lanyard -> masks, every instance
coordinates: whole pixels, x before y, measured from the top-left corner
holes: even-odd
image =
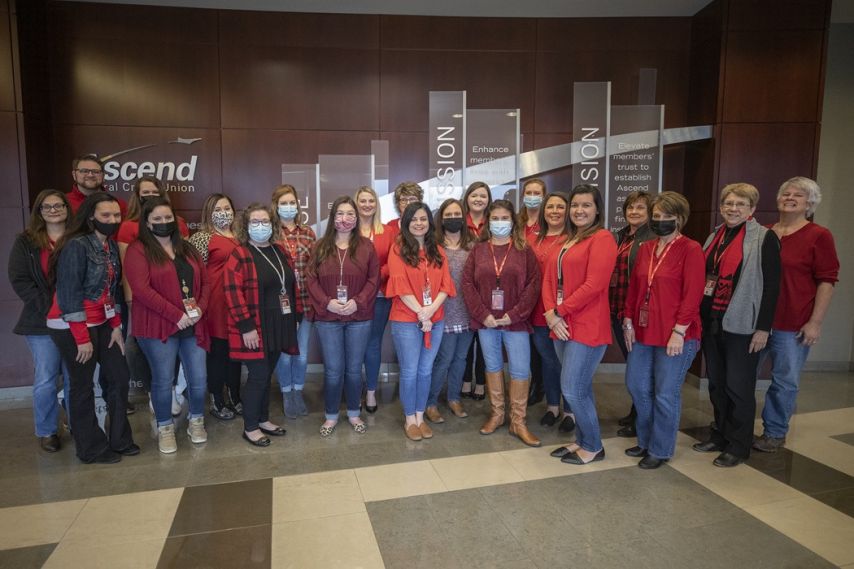
[[[664,250],[653,268],[653,264],[655,247],[653,247],[653,254],[648,268],[647,281],[648,286],[646,295],[648,300],[655,275],[660,267],[671,248],[682,236],[679,235],[665,246]]]
[[[733,233],[733,238],[725,245],[727,229],[725,225],[716,238],[714,245],[714,251],[712,256],[713,262],[713,268],[714,274],[718,274],[720,262],[724,253],[727,251],[729,245],[737,234],[737,232]]]
[[[499,265],[495,256],[493,245],[490,239],[489,244],[494,264],[495,271],[496,277],[496,286],[500,285],[500,277],[504,267],[510,251],[512,247],[512,243],[508,243],[508,247],[503,259],[500,265]]]
[[[573,239],[568,242],[564,243],[563,247],[558,255],[557,260],[558,283],[559,289],[562,289],[563,282],[562,263],[563,258],[567,254],[569,250],[575,243]]]
[[[618,258],[626,251],[632,247],[634,240],[633,236],[632,238],[628,238],[619,246],[617,256]]]
[[[261,255],[272,268],[280,280],[281,286],[281,293],[285,294],[286,291],[285,282],[286,273],[280,257],[276,250],[275,245],[271,245],[273,251],[279,265],[279,271],[273,264],[264,252],[254,244],[251,244]]]
[[[336,253],[339,263],[339,286],[343,286],[343,270],[344,262],[346,259],[349,250],[349,246],[346,250],[345,248],[343,258],[340,253],[340,248],[339,249],[336,244]]]

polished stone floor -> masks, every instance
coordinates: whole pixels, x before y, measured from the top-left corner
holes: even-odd
[[[312,377],[306,390],[311,416],[283,422],[289,432],[266,449],[253,448],[240,438],[241,424],[207,419],[209,442],[196,447],[181,435],[177,454],[161,455],[151,434],[150,414],[142,408],[130,418],[141,454],[110,466],[80,465],[66,436],[62,451],[51,456],[40,451],[32,434],[31,410],[5,401],[0,409],[0,567],[20,569],[31,567],[177,568],[264,567],[595,568],[854,568],[854,373],[808,373],[785,450],[773,455],[754,454],[746,465],[724,470],[711,466],[712,456],[693,452],[689,446],[704,434],[711,418],[707,395],[690,385],[683,389],[683,420],[675,459],[657,471],[641,471],[622,451],[635,441],[616,437],[617,419],[628,410],[629,398],[616,376],[600,375],[595,386],[607,458],[585,467],[567,465],[549,457],[549,451],[568,440],[553,428],[533,427],[545,446],[529,450],[503,429],[488,437],[476,433],[487,412],[487,402],[465,401],[470,418],[456,420],[444,407],[445,423],[434,426],[435,438],[417,443],[404,439],[395,383],[383,384],[378,414],[365,416],[370,430],[364,435],[355,434],[343,420],[331,438],[321,440],[317,431],[322,421],[319,377]],[[529,409],[533,425],[545,409],[540,405]],[[282,419],[280,402],[274,398],[272,420]]]

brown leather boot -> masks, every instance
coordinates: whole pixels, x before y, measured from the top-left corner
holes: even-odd
[[[504,424],[505,418],[505,396],[503,371],[491,373],[489,372],[485,373],[487,390],[491,407],[491,414],[489,418],[480,429],[481,435],[488,435],[493,433],[496,429]]]
[[[536,447],[541,446],[541,441],[529,431],[526,425],[526,415],[530,380],[517,380],[511,379],[510,384],[510,425],[509,430],[510,434],[516,436],[525,444],[529,446]]]

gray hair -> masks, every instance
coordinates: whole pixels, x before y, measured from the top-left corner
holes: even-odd
[[[806,216],[810,217],[814,215],[818,205],[820,204],[822,197],[821,191],[819,185],[813,180],[805,177],[797,176],[784,182],[780,187],[777,194],[778,199],[789,186],[793,186],[797,189],[806,193],[807,197],[807,209]]]

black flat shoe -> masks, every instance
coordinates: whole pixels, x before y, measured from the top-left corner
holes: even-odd
[[[646,457],[648,454],[648,450],[644,449],[639,446],[634,446],[624,451],[627,456],[638,458],[636,457]]]
[[[551,452],[550,456],[557,458],[561,458],[571,452],[568,446],[561,446]]]
[[[633,425],[629,425],[621,428],[616,433],[618,437],[627,438],[633,438],[637,435],[635,427]]]
[[[693,450],[700,452],[706,453],[711,452],[719,452],[723,451],[723,447],[714,442],[710,440],[707,441],[696,443],[692,446]]]
[[[576,424],[574,420],[571,415],[566,415],[561,422],[559,428],[559,432],[566,433],[572,432],[575,428]]]
[[[633,424],[635,420],[634,416],[630,413],[630,414],[626,416],[619,419],[618,420],[618,425],[622,427],[628,426]]]
[[[378,405],[376,405],[370,406],[366,404],[365,406],[365,410],[370,414],[374,414],[378,409]]]
[[[140,447],[134,443],[132,443],[123,449],[114,450],[115,452],[121,455],[126,456],[135,456],[140,454]]]
[[[728,452],[722,452],[713,462],[713,464],[718,467],[729,468],[736,466],[744,462],[745,459]]]
[[[545,415],[540,419],[540,425],[549,427],[553,427],[557,420],[557,418],[552,411],[547,411]]]
[[[479,401],[484,400],[486,396],[485,392],[481,394],[478,394],[474,392],[472,392],[471,397],[473,400],[477,400]]]
[[[638,464],[639,468],[644,469],[656,469],[669,460],[656,458],[650,455],[646,455]]]
[[[262,447],[266,447],[270,446],[271,442],[269,438],[265,436],[257,440],[252,440],[244,431],[242,434],[243,438],[253,446]]]
[[[122,458],[122,456],[108,448],[103,451],[98,455],[92,459],[87,461],[83,461],[84,463],[91,464],[112,464],[120,462]]]
[[[39,438],[40,447],[46,452],[51,453],[58,452],[61,448],[61,442],[59,437],[56,433],[48,436]]]
[[[578,455],[574,452],[569,453],[565,455],[561,458],[561,462],[569,464],[581,465],[585,465],[594,462],[604,460],[605,456],[605,452],[603,448],[591,459],[586,462]]]
[[[264,434],[272,436],[285,436],[286,432],[285,428],[279,427],[274,428],[276,429],[266,429],[259,426],[259,428]]]

